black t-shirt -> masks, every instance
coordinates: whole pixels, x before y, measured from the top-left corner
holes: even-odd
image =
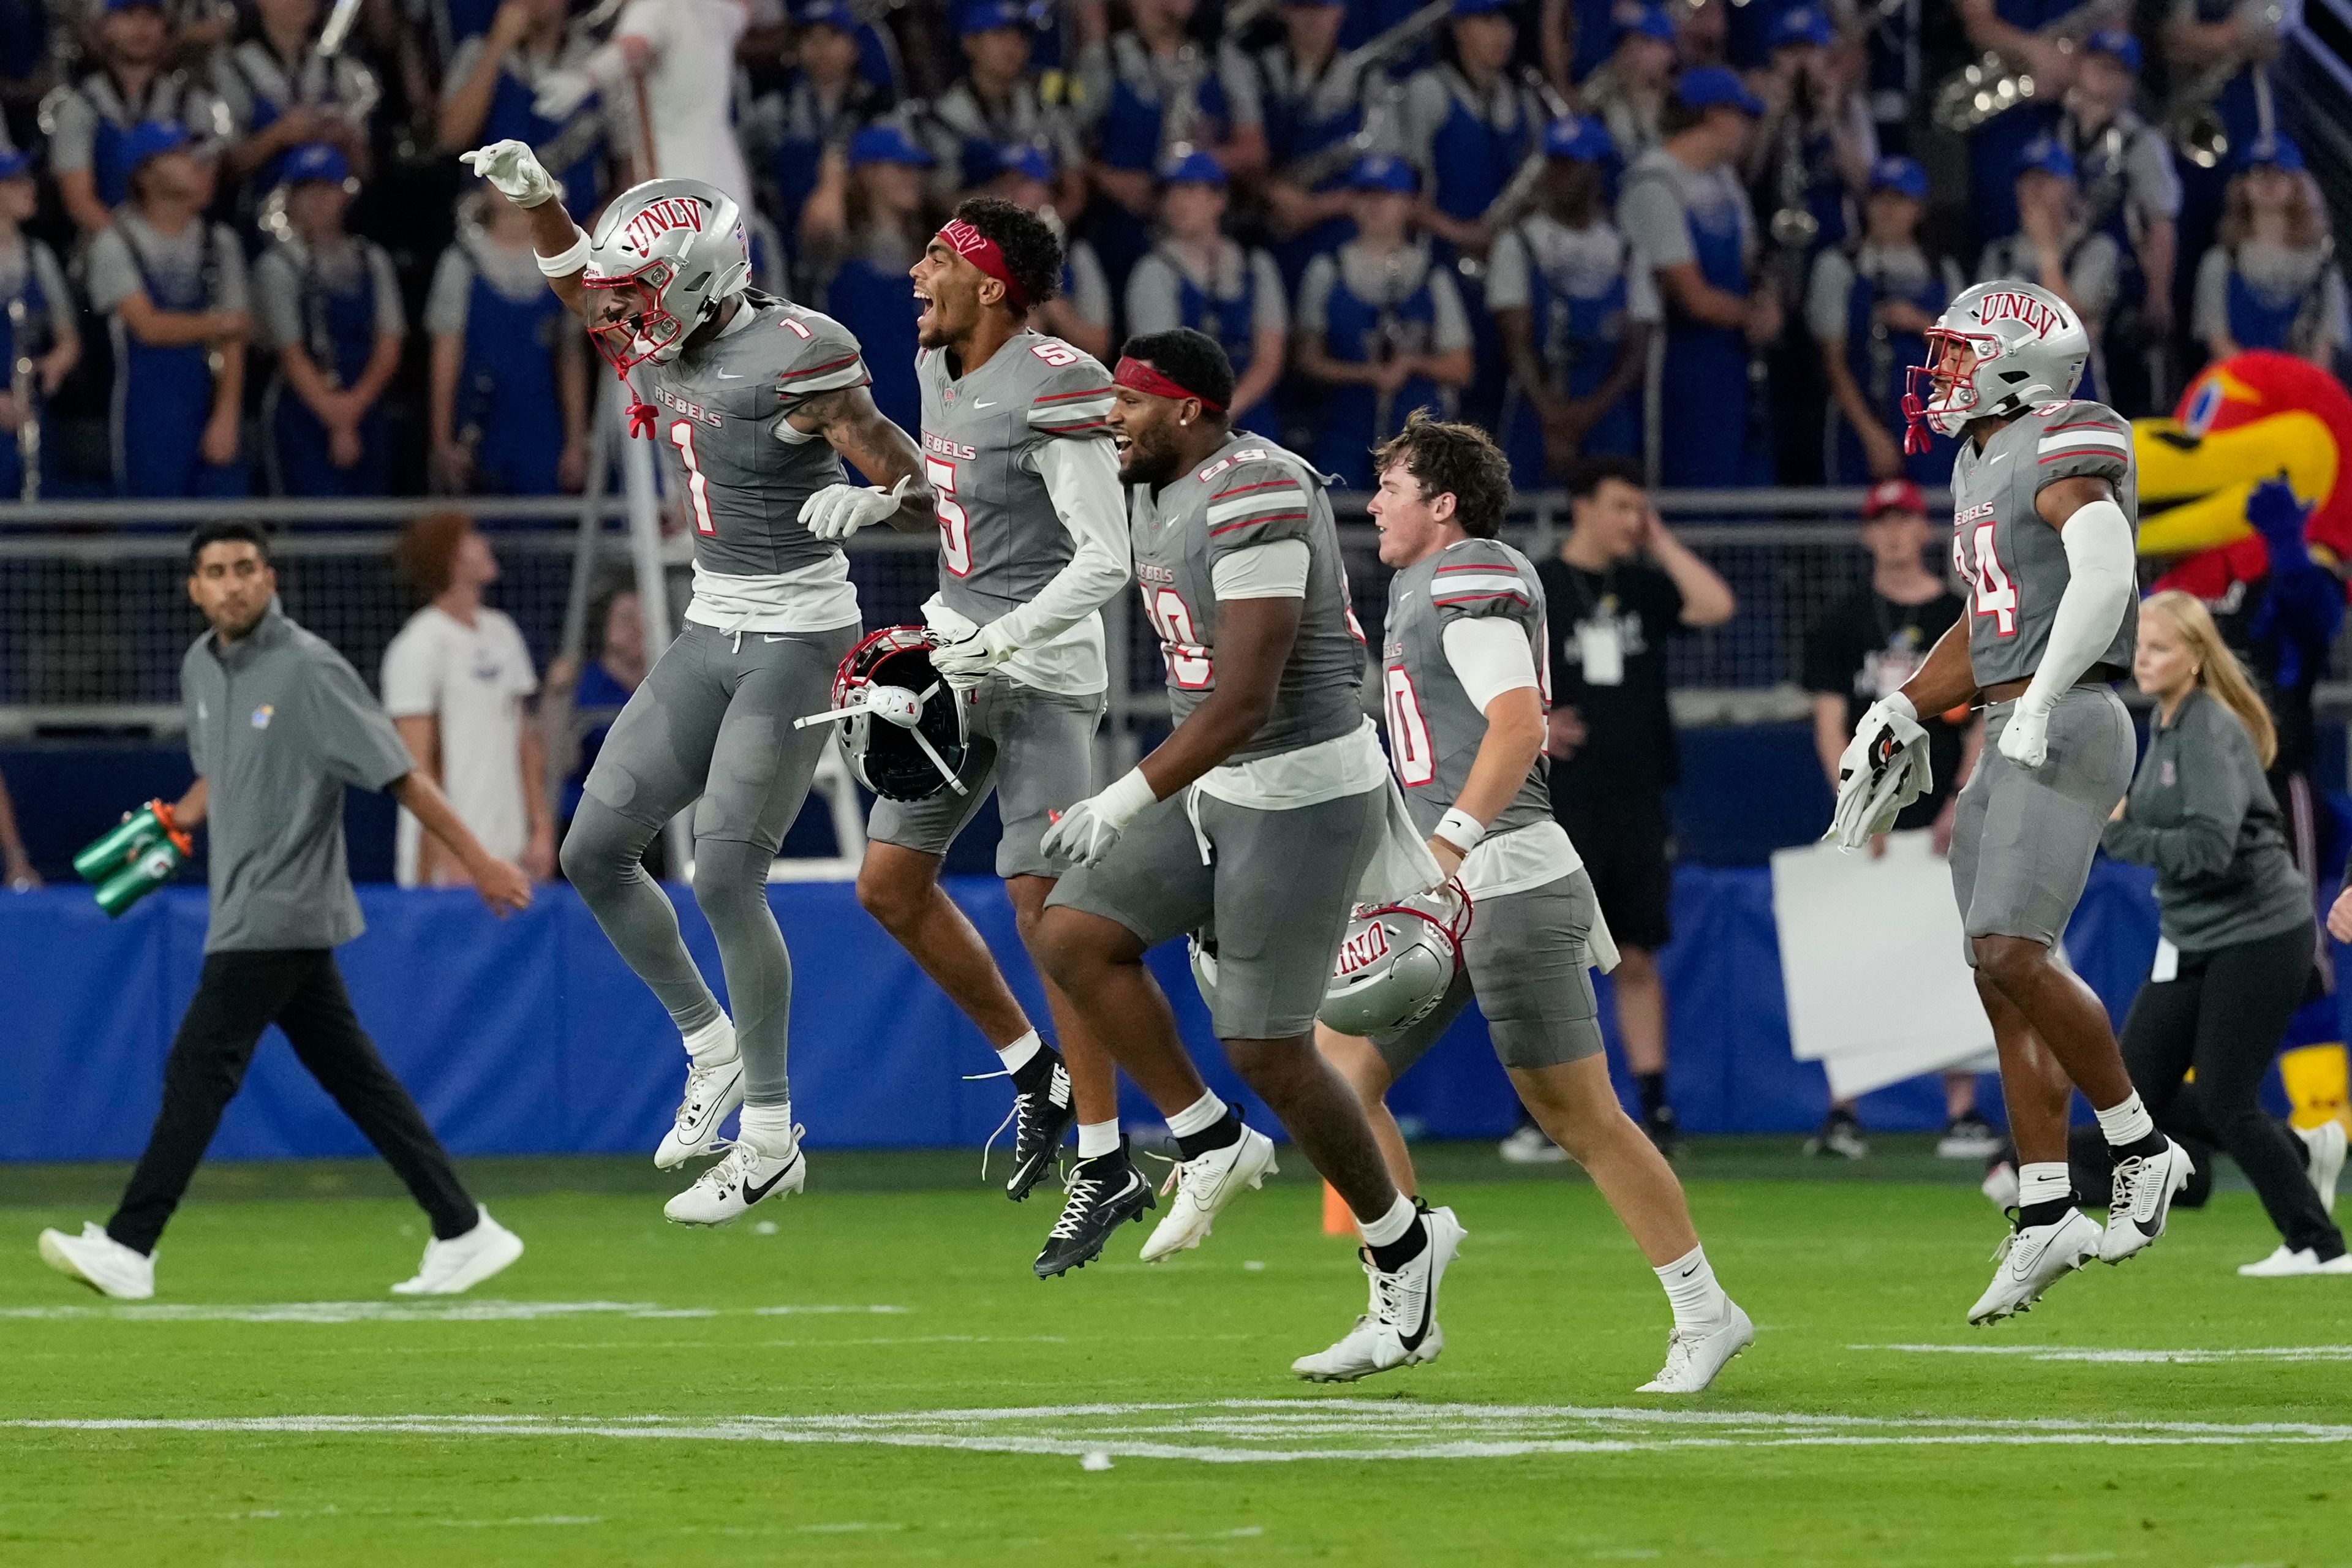
[[[1588,730],[1587,739],[1569,760],[1553,763],[1550,773],[1554,801],[1611,807],[1662,795],[1679,780],[1679,756],[1668,700],[1666,643],[1682,626],[1683,595],[1667,574],[1644,561],[1624,561],[1601,573],[1587,572],[1555,557],[1537,565],[1546,598],[1554,706],[1575,708]],[[1587,655],[1605,661],[1613,647],[1618,669],[1586,669]]]
[[[1965,600],[1948,590],[1919,605],[1898,605],[1866,585],[1833,605],[1809,629],[1804,642],[1803,686],[1810,692],[1844,697],[1849,732],[1872,703],[1897,689],[1913,676],[1940,637],[1966,613]],[[1933,790],[1904,811],[1895,825],[1902,830],[1928,826],[1956,785],[1962,754],[1962,729],[1944,716],[1924,716],[1933,774]]]

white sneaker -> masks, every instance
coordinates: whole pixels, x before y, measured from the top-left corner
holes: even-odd
[[[1989,1168],[1980,1184],[1980,1191],[1998,1208],[2005,1212],[2018,1206],[2021,1194],[2021,1183],[2014,1162],[2003,1160]]]
[[[1361,1252],[1370,1288],[1369,1308],[1343,1338],[1322,1352],[1297,1359],[1291,1368],[1299,1377],[1315,1382],[1350,1382],[1391,1368],[1434,1361],[1445,1344],[1436,1318],[1437,1292],[1444,1272],[1467,1235],[1450,1207],[1427,1210],[1421,1217],[1428,1241],[1422,1252],[1394,1273],[1382,1272],[1374,1265],[1369,1247]]]
[[[2101,1227],[2078,1208],[2069,1207],[2057,1222],[2014,1231],[2005,1237],[1992,1257],[1999,1266],[1993,1280],[1968,1315],[1970,1324],[1986,1324],[2029,1310],[2054,1281],[2101,1254]]]
[[[1704,1391],[1727,1363],[1752,1343],[1755,1336],[1753,1321],[1735,1302],[1727,1301],[1727,1311],[1714,1325],[1705,1328],[1677,1329],[1671,1334],[1665,1363],[1657,1375],[1636,1391],[1641,1393],[1693,1394]]]
[[[733,1143],[725,1158],[703,1173],[692,1186],[672,1198],[665,1206],[665,1216],[676,1223],[715,1226],[731,1222],[755,1205],[776,1194],[795,1194],[803,1189],[808,1166],[800,1147],[804,1127],[793,1126],[789,1148],[781,1154],[770,1156],[740,1138]]]
[[[2313,1248],[2291,1249],[2283,1244],[2263,1260],[2238,1267],[2237,1273],[2242,1278],[2275,1278],[2352,1273],[2352,1252],[2322,1263]]]
[[[2337,1185],[2347,1159],[2347,1135],[2343,1123],[2332,1118],[2315,1128],[2294,1130],[2308,1150],[2307,1174],[2326,1213],[2332,1216],[2335,1209]]]
[[[1178,1163],[1173,1175],[1175,1196],[1169,1215],[1160,1222],[1139,1251],[1142,1261],[1156,1262],[1184,1249],[1195,1248],[1212,1233],[1214,1218],[1245,1188],[1260,1188],[1265,1176],[1277,1171],[1276,1149],[1269,1138],[1244,1124],[1235,1142]]]
[[[54,1229],[44,1229],[37,1239],[40,1258],[52,1268],[111,1299],[145,1300],[153,1296],[153,1256],[142,1254],[114,1240],[100,1225],[86,1221],[80,1237],[71,1237]]]
[[[1564,1163],[1570,1157],[1538,1126],[1529,1122],[1519,1125],[1497,1145],[1497,1153],[1507,1163],[1517,1164],[1542,1164]]]
[[[740,1057],[730,1048],[722,1060],[709,1053],[700,1058],[690,1057],[684,1092],[671,1128],[665,1134],[653,1160],[658,1169],[672,1169],[693,1158],[718,1151],[720,1143],[719,1128],[727,1117],[742,1104],[744,1098],[744,1069]]]
[[[2101,1260],[2113,1265],[2132,1258],[2163,1234],[2172,1200],[2189,1183],[2191,1166],[2189,1158],[2178,1143],[2167,1138],[2165,1151],[2157,1155],[2119,1160],[2115,1168],[2109,1217],[2100,1246]]]
[[[416,1276],[390,1287],[393,1293],[408,1296],[460,1294],[500,1272],[522,1256],[525,1243],[478,1205],[478,1225],[456,1238],[428,1240]]]

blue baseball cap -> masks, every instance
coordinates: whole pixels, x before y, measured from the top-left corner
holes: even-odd
[[[2104,54],[2115,58],[2132,73],[2139,73],[2143,63],[2143,52],[2140,41],[2126,28],[2116,26],[2095,31],[2084,41],[2085,52]]]
[[[0,181],[28,175],[33,172],[36,162],[34,155],[28,152],[12,149],[0,149]]]
[[[1613,141],[1603,121],[1594,117],[1567,116],[1552,121],[1545,132],[1543,147],[1546,157],[1591,163],[1605,162],[1616,154]]]
[[[1718,67],[1696,67],[1683,72],[1675,84],[1675,95],[1687,110],[1701,110],[1715,107],[1732,107],[1752,117],[1760,117],[1765,108],[1733,70]]]
[[[925,169],[935,167],[936,158],[911,141],[898,124],[885,122],[868,126],[856,132],[850,142],[848,155],[852,168],[880,163]]]
[[[1453,0],[1451,14],[1456,18],[1488,15],[1510,9],[1515,0]]]
[[[1194,151],[1163,163],[1159,172],[1160,179],[1166,184],[1198,184],[1223,188],[1227,184],[1227,175],[1221,163],[1211,153]]]
[[[1006,144],[994,150],[996,165],[992,177],[1014,172],[1037,182],[1050,183],[1056,175],[1054,155],[1045,147],[1034,142]]]
[[[983,32],[1001,29],[1028,31],[1034,26],[1035,18],[1026,6],[1011,3],[1007,0],[980,0],[964,10],[959,25],[959,35],[966,37]]]
[[[1772,49],[1799,45],[1827,47],[1833,43],[1835,35],[1828,18],[1812,5],[1794,6],[1781,13],[1774,21],[1769,31],[1769,45]]]
[[[350,167],[345,155],[339,148],[328,143],[310,143],[298,148],[287,154],[282,168],[282,182],[289,184],[310,181],[324,181],[341,185],[350,175]]]
[[[1618,5],[1612,13],[1612,42],[1629,34],[1636,34],[1671,45],[1677,41],[1673,21],[1662,6],[1650,4],[1627,4]]]
[[[1908,157],[1889,155],[1879,158],[1872,166],[1869,178],[1870,191],[1891,190],[1916,201],[1925,202],[1928,198],[1930,187],[1927,174],[1918,163]]]
[[[2077,170],[2074,158],[2056,139],[2043,134],[2029,142],[2018,154],[2015,169],[2017,176],[2037,171],[2070,180],[2076,178]]]
[[[857,26],[856,19],[847,5],[837,0],[808,0],[793,12],[793,21],[800,27],[827,26],[845,33],[855,33]]]
[[[129,168],[135,170],[152,158],[188,148],[191,139],[186,128],[175,122],[144,120],[131,129],[124,142],[125,160]]]
[[[1409,163],[1398,157],[1381,154],[1367,156],[1359,160],[1349,174],[1349,188],[1360,191],[1382,191],[1411,195],[1417,193],[1419,183],[1416,172]]]
[[[2279,132],[2258,137],[2248,143],[2239,163],[2242,169],[2268,165],[2291,174],[2304,173],[2307,165],[2298,144],[2290,137]]]

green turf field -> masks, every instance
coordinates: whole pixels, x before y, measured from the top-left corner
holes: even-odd
[[[816,1155],[807,1196],[760,1211],[776,1229],[691,1233],[661,1221],[656,1173],[633,1162],[478,1162],[468,1172],[530,1252],[477,1298],[419,1305],[383,1293],[414,1266],[423,1226],[373,1166],[216,1167],[164,1239],[154,1306],[109,1308],[38,1264],[35,1231],[104,1216],[119,1171],[0,1169],[0,1563],[2352,1563],[2352,1279],[2241,1281],[2231,1270],[2275,1244],[2250,1194],[2226,1190],[2139,1262],[2067,1279],[2031,1316],[1990,1331],[1965,1326],[2000,1222],[1959,1173],[1889,1144],[1865,1169],[1819,1173],[1778,1143],[1702,1146],[1685,1165],[1718,1273],[1759,1323],[1758,1344],[1696,1402],[1633,1394],[1660,1363],[1668,1318],[1655,1281],[1580,1179],[1507,1172],[1481,1150],[1433,1151],[1425,1168],[1472,1233],[1444,1295],[1444,1359],[1337,1391],[1297,1384],[1286,1363],[1338,1336],[1363,1300],[1350,1247],[1318,1234],[1317,1190],[1288,1176],[1235,1206],[1203,1251],[1150,1270],[1132,1260],[1141,1227],[1085,1272],[1043,1286],[1027,1274],[1053,1197],[1017,1208],[980,1189],[965,1158]]]

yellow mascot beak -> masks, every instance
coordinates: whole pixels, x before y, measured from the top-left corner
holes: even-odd
[[[2136,420],[2135,443],[2143,519],[2138,535],[2141,554],[2160,557],[2186,555],[2236,542],[2251,534],[2243,509],[2253,487],[2284,473],[2297,496],[2311,504],[2333,493],[2338,463],[2335,436],[2317,416],[2303,410],[2288,410],[2231,429],[2198,436],[2173,418]]]

